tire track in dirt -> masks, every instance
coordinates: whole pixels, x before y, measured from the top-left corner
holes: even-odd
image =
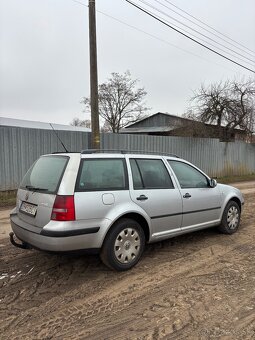
[[[45,320],[43,324],[37,326],[34,330],[39,336],[40,339],[47,335],[43,332],[47,333],[49,326],[51,329],[51,334],[54,334],[54,330],[58,330],[63,321],[68,325],[72,325],[72,327],[76,327],[76,323],[84,322],[88,318],[94,317],[104,314],[104,319],[112,315],[111,311],[114,310],[114,313],[119,313],[124,310],[128,309],[130,305],[134,303],[135,300],[144,300],[144,294],[142,294],[141,290],[145,290],[145,296],[149,292],[156,297],[161,295],[161,291],[157,293],[158,288],[155,284],[155,274],[163,271],[160,264],[149,279],[146,275],[141,275],[139,282],[132,286],[128,286],[129,278],[123,279],[121,283],[115,284],[115,290],[119,293],[111,294],[111,304],[108,303],[108,296],[104,294],[100,297],[96,296],[88,305],[84,304],[83,300],[79,302],[74,301],[72,308],[64,309],[64,312],[58,310],[53,320],[52,316]],[[193,261],[197,263],[194,267],[190,268],[175,270],[175,274],[171,279],[171,271],[164,268],[165,272],[164,277],[160,277],[160,288],[171,285],[171,280],[176,281],[180,275],[181,278],[185,274],[197,272],[201,266],[203,272],[204,272],[205,260],[205,256],[207,253],[207,249],[202,249],[204,250],[186,257],[188,263]],[[229,247],[228,251],[216,251],[214,256],[217,257],[233,251],[232,247]],[[169,264],[169,267],[180,268],[179,263],[183,259],[179,259],[174,263]],[[213,275],[215,275],[215,259],[211,257],[210,262],[213,265],[214,271]],[[68,335],[68,337],[72,334],[68,334],[68,329],[65,329],[64,334],[60,334],[60,336]],[[218,266],[222,268],[222,262],[218,262]],[[210,279],[209,274],[202,274]],[[123,289],[123,287],[128,287],[128,289]],[[19,322],[15,325],[19,327]],[[190,322],[190,316],[187,321]],[[207,266],[209,266],[208,260],[207,262]],[[131,291],[135,288],[135,292]],[[23,316],[22,321],[25,321]]]
[[[220,235],[212,229],[191,234],[148,246],[139,265],[131,271],[123,273],[111,272],[102,265],[97,257],[67,256],[54,256],[32,251],[18,250],[9,246],[6,239],[3,243],[4,247],[0,248],[1,260],[1,268],[8,276],[0,281],[0,338],[25,339],[158,339],[213,339],[218,338],[231,339],[252,339],[255,334],[254,306],[255,302],[254,288],[255,282],[254,256],[255,252],[255,222],[254,218],[255,194],[247,194],[240,231],[232,236]]]
[[[123,298],[121,302],[122,307],[125,311],[132,310],[134,303],[138,304],[138,308],[135,308],[136,312],[136,315],[139,315],[139,308],[140,310],[140,316],[145,317],[145,325],[139,320],[139,326],[134,328],[134,324],[133,318],[131,313],[128,318],[128,312],[123,317],[123,321],[125,325],[132,325],[135,332],[137,332],[137,329],[142,328],[147,324],[149,319],[151,324],[154,318],[163,319],[165,313],[164,309],[169,306],[172,307],[172,310],[177,309],[178,305],[178,299],[181,300],[180,305],[184,305],[184,309],[182,315],[185,315],[185,309],[186,311],[186,315],[185,320],[181,322],[177,319],[173,324],[172,331],[181,330],[183,331],[186,326],[190,323],[191,319],[191,312],[187,313],[187,307],[190,307],[190,303],[188,304],[186,299],[181,295],[186,291],[185,286],[180,286],[177,290],[177,294],[174,295],[172,299],[161,298],[162,292],[155,288],[154,285],[148,289],[148,285],[145,284],[144,289],[146,292],[145,297],[140,291],[137,298],[133,293],[133,300],[130,304],[126,303],[128,294],[126,290],[121,292],[126,298],[126,302]],[[101,322],[101,326],[107,319],[112,317],[112,313],[109,313],[112,307],[111,305],[109,311],[106,307],[103,311],[104,316]],[[88,318],[84,314],[80,313],[78,318],[75,316],[72,321],[77,323],[77,320],[84,322]],[[144,299],[149,291],[154,296],[155,302],[151,305],[150,305],[148,299]],[[160,279],[161,288],[163,290],[170,285],[172,280],[167,279],[165,283]],[[149,303],[145,310],[141,310],[139,307],[142,301]],[[91,336],[92,332],[86,333],[84,331],[80,332],[80,337],[87,336]],[[208,309],[209,303],[212,303],[211,298],[207,304],[203,301],[202,315],[204,311],[206,304]],[[106,326],[103,332],[98,334],[99,337],[105,335],[108,327]],[[119,313],[121,310],[117,308],[115,303],[114,310],[115,313]],[[215,271],[214,267],[213,276],[219,272],[222,268]],[[201,282],[199,287],[204,287],[206,284],[206,282]],[[59,335],[65,335],[72,336],[65,329],[65,333]],[[209,280],[211,274],[203,274]],[[178,277],[174,276],[174,281],[179,281]],[[110,328],[109,337],[112,333],[112,325]],[[209,282],[209,287],[215,286],[215,282],[213,285]],[[97,326],[100,326],[100,322],[101,321],[97,320]],[[198,291],[198,286],[196,286],[196,289],[192,289],[196,292]],[[80,311],[81,309],[76,305],[75,307]],[[160,310],[163,310],[163,315],[161,315]],[[121,334],[119,338],[123,338],[123,334]],[[96,306],[93,311],[98,310]],[[99,307],[99,311],[102,315],[102,309],[101,311]],[[182,271],[181,276],[182,278],[184,273]],[[95,318],[97,313],[92,316]],[[66,319],[67,323],[71,320]],[[119,324],[121,320],[118,320],[118,324]],[[76,325],[72,323],[73,327]],[[44,327],[47,326],[45,323]],[[106,322],[107,326],[109,324]],[[157,327],[157,328],[159,331],[159,327]],[[195,316],[198,317],[198,314]],[[139,287],[137,287],[139,291]],[[190,295],[189,300],[190,302]]]

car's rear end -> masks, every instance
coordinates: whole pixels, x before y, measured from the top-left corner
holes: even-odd
[[[84,228],[82,221],[77,221],[75,214],[75,184],[80,162],[80,153],[53,154],[40,157],[29,170],[23,179],[17,193],[17,200],[16,207],[12,212],[10,217],[13,234],[10,239],[18,245],[14,240],[14,234],[22,243],[20,246],[28,246],[48,251],[65,251],[90,248],[96,248],[93,234],[89,228]]]

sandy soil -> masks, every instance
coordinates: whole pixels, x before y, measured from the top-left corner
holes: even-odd
[[[109,271],[96,256],[50,255],[32,250],[22,250],[11,246],[5,236],[9,227],[7,219],[8,211],[0,211],[0,278],[0,339],[225,339],[255,339],[255,182],[248,182],[237,185],[244,193],[246,202],[243,212],[240,230],[232,236],[223,235],[212,229],[194,233],[152,245],[147,246],[145,253],[139,264],[133,270],[123,273]]]

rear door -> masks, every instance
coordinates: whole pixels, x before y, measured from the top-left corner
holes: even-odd
[[[76,219],[79,220],[86,220],[92,226],[97,225],[95,226],[101,225],[111,210],[115,210],[117,214],[118,206],[130,200],[128,185],[128,179],[126,165],[126,161],[124,157],[117,157],[114,155],[97,155],[95,158],[95,155],[88,155],[82,159],[76,184],[75,195]]]
[[[179,190],[174,185],[166,166],[161,158],[134,158],[130,157],[129,160],[132,176],[132,183],[130,190],[131,199],[144,210],[151,219],[153,234],[154,237],[163,237],[172,232],[180,230],[182,218],[182,200]]]
[[[180,190],[183,202],[183,212],[182,229],[197,228],[204,226],[215,224],[220,219],[221,205],[221,196],[217,186],[213,188],[209,186],[209,180],[205,175],[196,168],[189,164],[178,160],[168,160],[169,163],[178,180],[180,186]]]

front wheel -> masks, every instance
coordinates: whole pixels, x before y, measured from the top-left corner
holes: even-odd
[[[239,205],[234,201],[230,201],[226,206],[224,211],[223,214],[221,224],[218,228],[220,232],[227,234],[232,234],[236,232],[238,228],[240,223],[241,211]]]
[[[145,244],[145,237],[144,232],[140,224],[133,220],[129,219],[122,219],[117,221],[107,235],[104,242],[100,255],[102,262],[112,269],[119,271],[124,271],[129,269],[136,265],[140,258],[143,252]]]

